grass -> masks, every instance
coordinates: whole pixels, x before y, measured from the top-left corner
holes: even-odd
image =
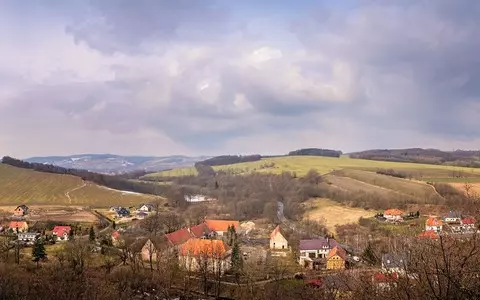
[[[18,168],[3,164],[0,164],[0,205],[36,204],[39,205],[75,205],[99,207],[107,207],[113,205],[119,205],[128,206],[150,201],[155,197],[150,195],[134,194],[104,188],[94,184],[88,183],[84,184],[80,178],[74,176],[58,174],[39,172],[33,170]]]
[[[320,174],[325,174],[336,170],[349,169],[371,171],[375,171],[378,169],[394,169],[398,171],[403,171],[411,173],[417,178],[425,177],[436,178],[434,177],[442,178],[451,177],[455,173],[460,173],[464,176],[469,177],[476,177],[480,178],[480,169],[476,169],[450,166],[409,163],[377,161],[358,159],[354,159],[344,156],[337,158],[313,156],[287,156],[285,157],[266,158],[259,161],[220,166],[215,166],[214,170],[230,170],[237,174],[244,174],[253,172],[266,173],[274,173],[278,174],[284,171],[294,172],[299,176],[303,176],[311,169],[316,169]],[[180,168],[172,170],[149,174],[144,177],[148,178],[192,175],[197,175],[195,168]]]
[[[437,195],[432,187],[422,182],[418,182],[379,174],[372,172],[358,170],[346,169],[341,171],[342,175],[370,184],[402,193],[411,196],[425,198],[436,197]]]
[[[398,192],[378,186],[357,180],[352,178],[339,176],[330,175],[326,175],[325,178],[331,185],[333,187],[342,190],[352,192],[361,192],[372,193],[377,194],[386,198],[398,195]]]
[[[328,230],[334,233],[335,225],[340,225],[352,223],[357,223],[360,217],[368,218],[374,216],[376,212],[372,210],[367,210],[358,208],[354,208],[341,205],[338,203],[328,199],[316,199],[312,199],[306,202],[307,213],[303,217],[311,220],[323,220]]]

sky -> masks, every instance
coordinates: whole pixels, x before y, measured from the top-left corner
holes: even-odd
[[[295,149],[310,147],[337,149],[346,152],[377,148],[429,147],[447,150],[480,148],[480,2],[467,0],[303,0],[135,0],[42,0],[0,0],[0,154],[22,158],[41,155],[61,155],[85,153],[111,153],[129,155],[159,155],[282,154]]]

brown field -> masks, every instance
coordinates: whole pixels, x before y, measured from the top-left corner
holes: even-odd
[[[433,188],[425,183],[417,181],[404,179],[374,173],[360,170],[345,169],[339,172],[342,176],[346,176],[357,180],[377,186],[392,190],[416,197],[425,198],[429,198],[437,196]]]
[[[34,205],[77,205],[97,207],[107,207],[113,205],[129,206],[151,201],[156,198],[151,195],[139,194],[109,189],[87,182],[83,182],[81,178],[69,175],[56,174],[39,172],[33,170],[18,168],[0,163],[0,204],[7,205],[21,204]]]
[[[307,211],[304,216],[305,219],[316,220],[323,220],[329,231],[334,232],[335,230],[335,225],[340,225],[352,223],[357,223],[360,217],[371,217],[375,215],[376,211],[349,207],[338,204],[338,203],[328,199],[320,199],[311,199],[305,203]]]
[[[339,188],[340,190],[344,190],[352,192],[362,192],[373,193],[387,197],[395,196],[401,193],[388,189],[384,188],[371,184],[360,181],[352,178],[347,177],[335,176],[331,175],[327,175],[323,177],[330,183],[335,187]]]
[[[480,183],[469,183],[469,184],[471,187],[470,194],[474,194],[478,196],[480,196]],[[457,182],[453,183],[448,183],[463,192],[467,192],[465,190],[465,183],[460,183]]]
[[[89,223],[93,223],[97,221],[97,217],[87,210],[85,210],[79,206],[69,206],[47,205],[30,205],[29,208],[29,213],[26,217],[26,221],[45,221],[70,222]],[[13,214],[13,210],[17,207],[15,206],[0,206],[0,210],[9,213]]]

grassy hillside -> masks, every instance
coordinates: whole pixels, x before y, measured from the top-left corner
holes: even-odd
[[[112,205],[131,205],[153,200],[153,196],[130,193],[126,193],[101,187],[90,183],[85,183],[79,178],[74,176],[46,173],[14,167],[0,163],[0,204],[5,205],[15,205],[19,203],[32,204],[78,205],[88,205],[96,207],[104,207]]]
[[[458,176],[480,178],[480,169],[424,164],[377,161],[358,159],[354,159],[344,156],[337,158],[310,156],[290,156],[286,157],[268,158],[258,161],[222,166],[215,166],[214,170],[228,170],[238,174],[242,174],[254,172],[276,173],[278,174],[284,171],[294,172],[299,176],[303,176],[311,169],[316,169],[319,173],[324,174],[337,170],[348,169],[370,171],[375,171],[379,169],[393,169],[410,173],[416,178],[420,179],[427,178],[431,181],[440,181]],[[197,175],[195,168],[182,168],[167,171],[149,174],[144,177],[150,179],[161,176],[176,176]]]

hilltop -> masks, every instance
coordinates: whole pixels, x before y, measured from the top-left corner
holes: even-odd
[[[426,181],[454,181],[460,178],[480,179],[480,169],[453,166],[426,164],[383,161],[375,160],[357,159],[346,156],[342,156],[338,158],[333,157],[311,156],[285,156],[283,157],[264,158],[257,161],[226,165],[213,166],[214,170],[219,171],[228,171],[235,174],[266,173],[280,174],[283,172],[290,172],[294,173],[298,176],[304,176],[311,168],[317,171],[321,174],[326,174],[335,171],[346,169],[375,172],[382,169],[392,169],[403,172],[410,175],[410,177]],[[197,174],[196,168],[182,168],[149,174],[143,177],[145,179],[152,179],[160,177],[169,177],[195,175]]]
[[[83,205],[83,206],[106,207],[112,205],[131,205],[151,201],[154,196],[111,189],[97,185],[93,183],[84,181],[79,177],[70,175],[39,172],[33,170],[20,168],[0,163],[0,204],[4,205],[27,204]]]

